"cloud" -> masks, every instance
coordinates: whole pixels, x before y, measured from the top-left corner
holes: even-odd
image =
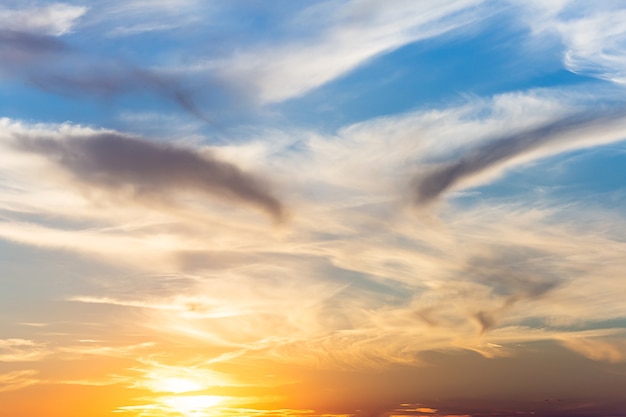
[[[58,348],[58,352],[66,355],[66,357],[79,358],[86,356],[103,356],[121,358],[125,358],[130,357],[135,358],[138,353],[154,347],[155,343],[153,342],[138,343],[140,344],[118,346],[120,345],[112,346],[102,345],[94,343],[86,343],[81,345],[71,346],[66,346]]]
[[[0,362],[21,362],[36,361],[40,360],[49,354],[49,352],[45,344],[39,343],[31,340],[19,339],[0,339]]]
[[[626,84],[626,61],[624,57],[626,52],[626,27],[623,23],[626,18],[626,9],[622,3],[614,1],[598,2],[592,3],[576,0],[564,0],[550,3],[537,1],[519,2],[525,12],[519,14],[532,29],[535,37],[543,38],[556,37],[560,42],[564,49],[562,58],[564,66],[569,70],[576,73],[608,80],[622,85]]]
[[[102,277],[90,275],[88,285],[64,288],[70,310],[96,309],[142,334],[155,335],[188,346],[204,345],[206,362],[230,368],[257,361],[327,369],[383,368],[391,363],[420,364],[426,352],[434,350],[471,350],[489,358],[514,355],[529,341],[561,341],[566,337],[587,337],[580,329],[625,316],[623,272],[624,244],[620,237],[626,226],[620,213],[591,215],[585,208],[562,204],[545,194],[528,203],[485,198],[469,206],[454,201],[440,210],[439,219],[426,220],[399,206],[400,184],[416,167],[459,158],[511,130],[525,132],[575,113],[572,96],[558,90],[503,95],[446,109],[413,112],[352,125],[327,136],[316,132],[283,132],[275,142],[275,131],[264,138],[262,132],[215,153],[242,166],[267,166],[284,181],[298,211],[284,233],[269,233],[252,217],[233,211],[214,218],[205,198],[213,196],[193,179],[186,193],[173,183],[188,180],[175,163],[171,180],[151,170],[159,156],[181,158],[169,145],[147,143],[125,134],[76,126],[24,126],[5,120],[0,161],[0,201],[5,221],[0,226],[0,232],[5,239],[43,248],[61,248],[106,258],[120,270]],[[605,134],[594,117],[590,128],[584,128],[576,145],[614,140],[618,122]],[[227,199],[269,212],[268,206],[228,194]],[[100,201],[90,206],[80,201],[80,191],[96,194]],[[116,153],[121,150],[130,156],[141,152],[139,168]],[[188,204],[193,215],[181,215],[175,206]],[[48,194],[34,198],[42,186]],[[569,143],[558,143],[557,149],[568,149]],[[193,160],[205,157],[198,149]]]
[[[39,382],[39,380],[33,377],[39,373],[34,370],[23,370],[21,371],[15,371],[3,374],[0,374],[0,392],[12,391],[16,390],[35,384]]]
[[[3,60],[0,64],[0,71],[8,72],[13,71],[20,71],[27,65],[36,65],[38,60],[51,58],[68,52],[68,47],[61,41],[53,37],[16,31],[2,29],[0,32],[0,50],[3,56]]]
[[[305,9],[292,19],[297,23],[288,27],[294,40],[280,44],[258,47],[252,50],[241,50],[228,59],[212,61],[197,67],[215,70],[226,78],[246,83],[257,94],[260,101],[266,103],[277,102],[300,96],[317,87],[337,78],[376,57],[410,43],[436,37],[471,24],[484,17],[477,14],[477,8],[482,4],[482,0],[450,0],[439,2],[435,5],[403,0],[395,0],[391,4],[365,0],[352,0],[344,2],[323,2]]]
[[[623,334],[619,335],[590,335],[587,337],[582,333],[581,335],[563,335],[561,342],[564,346],[584,356],[594,360],[615,363],[626,362],[626,339]]]
[[[418,204],[426,204],[435,200],[448,190],[467,180],[496,168],[525,161],[521,157],[530,156],[534,159],[551,155],[567,149],[574,149],[578,147],[592,146],[607,142],[623,140],[625,137],[623,133],[626,122],[623,112],[615,110],[597,114],[589,111],[564,117],[532,129],[496,138],[477,148],[469,151],[455,161],[441,164],[428,172],[417,176],[414,180],[414,201]],[[548,145],[560,145],[559,149],[552,148]],[[599,133],[603,138],[596,138]]]
[[[0,62],[0,73],[7,77],[20,80],[43,91],[71,97],[88,97],[100,100],[141,92],[150,92],[173,102],[192,115],[215,127],[217,122],[196,105],[194,95],[181,81],[173,76],[132,64],[122,59],[106,59],[90,54],[70,45],[56,36],[45,31],[31,31],[18,25],[15,29],[10,25],[0,29],[0,51],[4,59]],[[214,80],[208,80],[204,85],[203,92],[211,88],[211,94],[221,93],[225,98],[228,94],[227,87]]]
[[[191,26],[204,23],[210,19],[214,5],[201,2],[197,0],[182,0],[178,1],[160,0],[155,1],[137,0],[123,1],[113,0],[105,3],[96,2],[92,5],[93,11],[85,24],[94,26],[108,38],[134,36],[157,31],[167,31],[176,30],[181,31]]]
[[[272,193],[261,179],[243,171],[233,164],[219,160],[206,153],[201,154],[191,149],[145,141],[115,132],[95,131],[93,133],[61,136],[56,132],[49,135],[33,132],[15,133],[12,146],[18,151],[40,155],[70,175],[72,183],[105,191],[113,195],[122,195],[137,201],[145,201],[173,204],[177,194],[184,193],[219,197],[228,201],[248,204],[264,211],[277,221],[282,220],[285,214],[283,205]]]
[[[107,61],[93,60],[89,57],[78,54],[66,58],[47,68],[27,69],[28,81],[43,91],[71,97],[78,97],[85,96],[100,99],[107,99],[140,92],[150,92],[176,103],[182,109],[201,120],[217,128],[217,122],[195,104],[193,94],[177,79],[171,76],[134,66],[122,61]],[[210,83],[213,88],[212,94],[225,89],[215,82]]]
[[[13,8],[13,9],[5,7],[0,8],[0,26],[6,31],[16,31],[40,35],[60,36],[71,32],[76,23],[87,11],[87,7],[75,6],[70,4],[58,3],[54,3],[43,7]]]

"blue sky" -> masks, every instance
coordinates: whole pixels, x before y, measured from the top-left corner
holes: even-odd
[[[621,393],[626,389],[625,271],[626,266],[626,7],[622,1],[412,0],[271,1],[129,0],[55,2],[4,0],[0,6],[0,403],[10,405],[0,416],[54,415],[203,416],[479,416],[494,415],[587,416],[626,415]],[[55,398],[84,398],[81,404],[58,403]]]

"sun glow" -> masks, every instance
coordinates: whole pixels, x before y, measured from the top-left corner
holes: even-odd
[[[154,388],[159,391],[164,392],[170,392],[175,394],[188,392],[200,390],[204,388],[200,383],[188,379],[182,378],[165,378],[154,383]]]
[[[230,386],[231,382],[227,376],[209,369],[173,365],[154,362],[145,362],[149,366],[144,370],[139,370],[145,374],[136,380],[132,387],[149,390],[154,394],[151,404],[123,407],[119,409],[140,413],[139,416],[170,417],[217,417],[223,415],[223,408],[213,409],[217,406],[223,407],[232,398],[215,395],[209,395],[212,388],[218,386]]]

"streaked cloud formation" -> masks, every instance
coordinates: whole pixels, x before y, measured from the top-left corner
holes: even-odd
[[[0,254],[0,404],[0,417],[110,415],[114,412],[131,417],[291,416],[330,417],[623,415],[626,380],[625,186],[626,128],[623,93],[624,6],[617,2],[490,2],[471,0],[375,2],[363,0],[272,3],[118,0],[106,2],[8,2],[0,8]]]

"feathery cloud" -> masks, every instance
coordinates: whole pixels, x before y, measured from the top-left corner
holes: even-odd
[[[299,27],[306,27],[304,34],[294,33],[295,40],[247,51],[241,50],[228,59],[208,62],[198,68],[214,69],[224,77],[248,84],[262,103],[278,102],[302,95],[311,90],[337,78],[378,56],[410,43],[439,36],[461,28],[481,18],[476,9],[484,1],[480,0],[449,0],[437,3],[435,7],[431,4],[401,0],[393,0],[392,5],[360,0],[352,0],[345,2],[323,2],[303,10],[295,19]]]

